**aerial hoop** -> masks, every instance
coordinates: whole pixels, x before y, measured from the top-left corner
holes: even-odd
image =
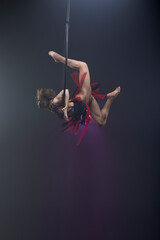
[[[70,0],[67,0],[67,8],[66,19],[66,23],[65,38],[65,60],[64,75],[64,90],[63,99],[63,103],[65,100],[65,94],[67,82],[67,71],[68,55],[68,51],[69,35],[69,31],[70,15]]]

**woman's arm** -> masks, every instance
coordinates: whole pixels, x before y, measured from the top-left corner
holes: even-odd
[[[65,108],[69,107],[68,106],[69,98],[69,90],[67,88],[65,91]],[[64,92],[64,91],[63,90],[63,92]]]
[[[63,98],[64,90],[63,90],[53,99],[52,103],[57,104],[61,102],[62,102]],[[67,99],[68,101],[69,99],[69,91],[67,88],[65,91],[65,107],[67,102],[68,103]]]
[[[64,113],[64,117],[67,121],[68,120],[67,109],[68,109],[69,95],[69,91],[67,88],[65,91],[65,106],[62,110]],[[53,99],[52,103],[55,104],[61,103],[63,99],[64,90],[63,90]]]
[[[68,122],[68,117],[67,112],[68,108],[69,96],[69,91],[67,88],[65,91],[65,106],[62,110],[64,113],[64,117]],[[64,93],[64,90],[63,91]]]

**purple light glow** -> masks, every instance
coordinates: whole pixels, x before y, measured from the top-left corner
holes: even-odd
[[[76,222],[75,229],[80,225],[84,226],[83,230],[83,234],[89,238],[87,239],[93,239],[94,234],[99,235],[101,230],[105,227],[105,210],[109,215],[112,208],[112,215],[110,220],[115,227],[116,223],[116,219],[114,214],[115,198],[114,173],[112,165],[112,159],[110,146],[105,128],[101,128],[94,123],[91,123],[81,143],[77,148],[76,144],[77,140],[73,133],[69,133],[62,135],[63,140],[61,142],[63,153],[66,156],[65,163],[66,168],[65,175],[66,182],[65,183],[66,188],[61,195],[61,200],[64,206],[61,210],[62,223],[61,227],[61,239],[63,239],[66,234],[69,236],[74,232],[73,228],[74,218],[78,219],[78,222]],[[88,230],[90,227],[95,230],[92,233]],[[84,127],[81,127],[78,137],[79,137]],[[79,214],[82,218],[78,218]],[[95,227],[99,230],[94,229]]]

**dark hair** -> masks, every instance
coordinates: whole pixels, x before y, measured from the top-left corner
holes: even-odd
[[[49,108],[50,101],[56,96],[56,94],[54,90],[52,89],[40,88],[42,89],[38,89],[37,91],[36,102],[39,108]]]

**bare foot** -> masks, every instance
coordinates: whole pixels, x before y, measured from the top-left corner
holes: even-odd
[[[110,98],[108,99],[112,98],[113,98],[113,99],[117,97],[121,90],[120,86],[118,87],[112,92],[107,94],[107,98]]]
[[[60,63],[59,62],[56,58],[56,52],[52,51],[50,51],[49,50],[48,55],[52,57],[56,63]]]

